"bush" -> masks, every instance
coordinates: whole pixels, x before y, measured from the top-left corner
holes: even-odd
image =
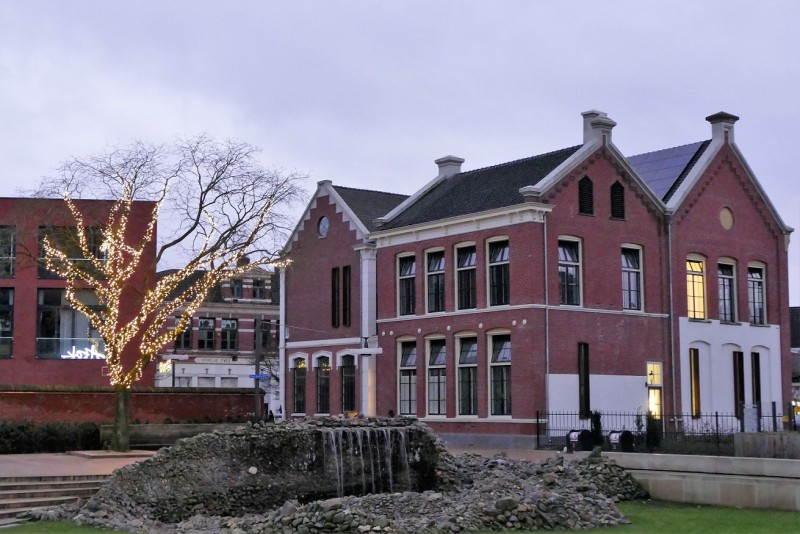
[[[45,453],[64,452],[74,450],[98,450],[102,448],[99,427],[93,423],[36,423],[27,421],[19,422],[0,422],[0,454],[31,453]]]

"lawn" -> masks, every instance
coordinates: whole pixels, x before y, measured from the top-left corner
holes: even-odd
[[[701,506],[647,500],[620,503],[619,507],[633,524],[610,528],[598,528],[583,532],[599,533],[642,534],[671,534],[677,532],[684,534],[750,534],[756,532],[763,534],[786,534],[800,531],[800,512],[742,509]],[[110,530],[80,527],[67,522],[40,522],[4,529],[9,534],[90,534],[100,532],[111,532]]]

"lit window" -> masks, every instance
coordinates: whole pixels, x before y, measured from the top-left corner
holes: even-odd
[[[691,406],[691,415],[695,418],[699,418],[701,414],[700,362],[699,349],[695,348],[690,348],[689,350]]]
[[[736,322],[735,281],[734,266],[730,264],[718,263],[718,288],[719,310],[719,320],[722,322]]]
[[[294,360],[293,377],[293,409],[294,413],[305,413],[306,409],[306,377],[307,375],[306,362],[304,358],[297,358]]]
[[[477,373],[477,338],[473,337],[465,337],[458,340],[459,345],[458,370],[458,394],[459,402],[458,411],[459,415],[477,415],[478,404]]]
[[[416,363],[416,344],[414,341],[400,342],[399,385],[399,414],[404,415],[417,415],[416,379],[417,378]]]
[[[662,388],[663,383],[662,372],[662,362],[647,362],[647,369],[648,403],[648,413],[657,418],[661,418],[662,414]]]
[[[765,307],[764,277],[764,269],[759,267],[751,267],[748,268],[748,290],[750,323],[760,325],[766,324]]]
[[[686,260],[687,280],[687,314],[690,319],[706,319],[705,300],[705,268],[703,260],[693,259]]]
[[[317,408],[316,413],[323,414],[329,413],[330,409],[330,363],[328,357],[320,357],[317,361],[316,375],[317,395]]]
[[[456,248],[457,262],[457,303],[458,309],[471,309],[477,307],[476,294],[476,247],[473,245]]]
[[[491,415],[511,415],[511,403],[512,399],[511,390],[511,340],[509,334],[496,334],[489,337],[491,350],[490,355],[490,395]]]
[[[436,251],[427,253],[427,312],[441,312],[445,310],[445,287],[444,278],[445,260],[443,251]]]
[[[559,269],[559,292],[561,304],[579,306],[581,303],[581,271],[580,245],[578,241],[563,240],[558,240],[558,247]]]
[[[428,362],[428,415],[446,415],[446,347],[445,340],[442,339],[428,340],[429,357]]]
[[[414,256],[406,256],[398,258],[398,315],[413,315],[415,312],[415,260]]]
[[[489,306],[505,305],[509,304],[510,300],[509,256],[509,240],[489,242]]]
[[[640,250],[635,248],[622,248],[621,256],[622,270],[622,289],[623,309],[638,310],[642,310],[642,275]]]

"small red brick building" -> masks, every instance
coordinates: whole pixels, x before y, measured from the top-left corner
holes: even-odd
[[[42,238],[51,231],[53,236],[72,235],[76,222],[63,199],[0,198],[0,385],[109,385],[108,371],[103,354],[103,341],[84,315],[72,309],[66,301],[65,292],[66,282],[45,268],[41,259],[43,255]],[[155,243],[147,255],[152,261],[143,260],[131,281],[131,289],[122,304],[121,318],[132,317],[140,306],[142,294],[135,288],[152,287],[155,283]],[[98,229],[105,221],[114,202],[98,200],[74,200],[88,225]],[[144,234],[153,206],[151,202],[134,202],[126,237],[133,243],[138,242]],[[99,231],[88,231],[88,237],[99,258],[102,251]],[[128,368],[138,355],[137,348],[134,344],[123,356]],[[153,386],[153,375],[151,371],[136,385]],[[88,286],[82,293],[89,303],[98,299]]]
[[[360,368],[355,411],[384,415],[391,412],[420,417],[445,436],[498,444],[530,444],[543,413],[574,412],[587,419],[592,411],[652,413],[676,428],[705,424],[703,414],[736,413],[773,406],[782,415],[790,398],[787,250],[790,229],[782,222],[733,140],[736,117],[723,112],[710,116],[712,139],[626,158],[612,142],[613,120],[600,111],[583,113],[583,144],[486,168],[462,172],[463,159],[449,156],[437,160],[439,174],[418,192],[369,221],[350,206],[366,194],[389,195],[352,189],[352,203],[335,192],[347,190],[323,181],[285,251],[292,263],[283,272],[286,335],[282,346],[288,414],[341,413],[342,383],[348,381],[341,360]],[[375,310],[362,306],[359,328],[342,320],[344,303],[376,303]],[[360,278],[374,269],[374,282]]]

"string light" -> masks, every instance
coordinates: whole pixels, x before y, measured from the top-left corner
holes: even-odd
[[[121,196],[110,209],[105,224],[100,227],[101,245],[95,251],[87,234],[98,232],[97,228],[86,225],[83,214],[70,196],[65,194],[65,201],[76,222],[77,244],[85,261],[75,261],[49,234],[44,236],[45,264],[47,269],[66,279],[66,300],[72,307],[87,317],[90,324],[104,340],[110,384],[115,387],[129,388],[141,379],[144,369],[156,358],[158,351],[188,328],[192,317],[214,286],[220,283],[222,279],[237,276],[258,265],[283,266],[287,263],[256,260],[251,263],[239,262],[261,227],[272,204],[266,204],[246,240],[208,252],[212,236],[207,234],[205,241],[205,254],[199,254],[184,267],[159,278],[153,287],[142,288],[143,297],[133,316],[122,315],[122,304],[130,290],[134,288],[142,259],[155,260],[148,252],[155,238],[158,215],[163,197],[154,203],[142,237],[129,236],[128,227],[134,205],[132,185],[126,184]],[[75,292],[93,288],[101,306],[86,305]],[[128,370],[122,360],[124,351],[138,343],[139,356]],[[207,266],[211,266],[197,282],[174,295],[179,285]],[[167,324],[178,313],[179,320],[174,328],[167,328]]]

